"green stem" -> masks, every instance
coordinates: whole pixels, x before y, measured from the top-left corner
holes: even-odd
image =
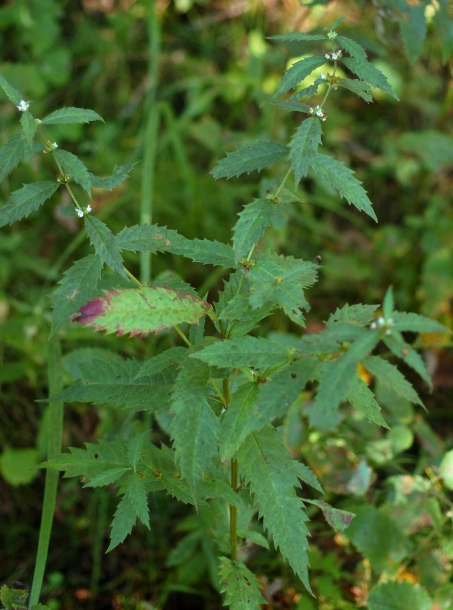
[[[137,286],[141,288],[143,285],[127,268],[123,267],[124,270],[126,274]]]
[[[159,109],[156,103],[160,54],[161,50],[161,36],[159,19],[157,15],[154,2],[150,2],[148,20],[148,52],[149,56],[148,65],[149,91],[146,102],[146,107],[148,111],[148,117],[145,132],[142,188],[140,210],[140,224],[151,224],[153,209],[153,199],[155,168],[156,164],[157,139],[159,120]],[[143,284],[149,283],[151,276],[151,252],[140,252],[140,279]]]
[[[234,562],[237,558],[237,507],[233,505],[230,505],[230,544],[231,558]],[[231,461],[231,486],[234,492],[237,492],[238,486],[238,462],[236,458]]]
[[[292,170],[291,167],[287,172],[280,185],[275,194],[276,197],[278,197],[280,192],[284,186],[289,177],[290,174]]]
[[[192,344],[177,324],[174,327],[177,332],[188,346],[189,347],[191,347]]]
[[[45,487],[37,554],[29,605],[30,609],[39,602],[46,565],[56,500],[59,472],[48,468],[46,472]],[[47,451],[47,456],[49,460],[61,452],[63,429],[63,402],[49,402],[47,408],[48,412],[47,425],[48,446]],[[58,337],[54,335],[49,342],[48,368],[49,386],[49,396],[53,396],[63,391],[63,381],[61,357],[61,346]]]

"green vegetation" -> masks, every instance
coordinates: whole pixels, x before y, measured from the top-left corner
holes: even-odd
[[[448,4],[391,0],[376,4],[315,2],[308,6],[243,3],[239,14],[231,3],[177,2],[38,2],[17,1],[0,8],[2,116],[0,242],[1,419],[0,424],[0,535],[1,605],[7,609],[125,608],[135,609],[287,607],[302,610],[449,608],[452,603],[453,434],[446,414],[452,389],[448,373],[453,299],[453,222],[449,168],[453,155],[449,60],[453,52],[453,21]]]

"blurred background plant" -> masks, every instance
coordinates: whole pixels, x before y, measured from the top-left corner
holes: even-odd
[[[287,140],[296,128],[296,118],[265,102],[273,95],[284,68],[308,52],[302,43],[283,46],[267,39],[271,35],[322,28],[343,15],[342,33],[358,40],[376,66],[385,73],[401,101],[377,92],[378,102],[372,105],[338,91],[324,128],[324,145],[358,174],[376,207],[378,226],[350,209],[320,182],[310,177],[297,189],[300,201],[268,235],[263,246],[308,259],[322,256],[321,280],[312,291],[308,332],[318,332],[329,313],[346,303],[380,303],[389,284],[393,284],[398,308],[421,312],[451,327],[453,311],[453,136],[451,57],[453,50],[453,14],[446,0],[407,2],[403,0],[316,0],[306,5],[293,0],[78,0],[11,0],[0,7],[0,72],[32,101],[34,115],[40,117],[58,105],[94,108],[107,124],[52,126],[52,137],[80,155],[95,175],[110,175],[114,165],[137,163],[125,187],[93,196],[92,209],[115,232],[149,218],[191,237],[228,241],[238,211],[279,175],[279,166],[264,174],[217,182],[208,173],[225,152],[260,139]],[[434,377],[434,394],[417,385],[429,411],[414,410],[404,399],[378,388],[391,432],[380,429],[346,411],[331,421],[319,421],[310,409],[310,393],[303,394],[281,426],[293,453],[302,456],[320,478],[331,502],[358,515],[344,535],[333,537],[313,506],[313,585],[319,599],[311,601],[272,551],[249,550],[270,607],[333,610],[361,607],[371,586],[383,581],[419,583],[423,588],[411,608],[453,608],[452,559],[453,422],[451,412],[453,383],[451,346],[443,336],[422,336],[422,347]],[[43,473],[30,469],[42,460],[48,431],[41,399],[47,398],[47,342],[50,326],[50,293],[71,261],[90,252],[77,223],[61,214],[62,201],[46,206],[20,224],[0,229],[0,573],[5,581],[31,581],[40,519]],[[75,480],[61,482],[44,592],[51,608],[220,608],[212,585],[213,553],[204,534],[214,514],[187,515],[183,508],[156,494],[150,501],[154,529],[133,534],[117,551],[104,555],[114,500],[107,488],[85,493]],[[146,417],[125,419],[109,409],[70,404],[66,408],[64,445],[80,446],[112,431],[125,436],[151,423]],[[100,336],[78,328],[61,332],[68,381],[77,375],[70,363],[72,350],[113,347],[125,356],[148,357],[176,340],[169,334],[143,340]],[[222,276],[181,258],[161,255],[150,263],[153,277],[170,269],[204,293],[220,288]],[[45,178],[53,170],[42,155],[39,162],[28,160],[0,184],[0,203],[23,183]],[[0,97],[0,142],[3,146],[17,128],[14,109]],[[263,326],[262,333],[296,332],[286,319],[276,316]],[[127,266],[138,274],[138,259],[131,253]]]

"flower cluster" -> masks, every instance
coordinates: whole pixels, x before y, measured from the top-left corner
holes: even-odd
[[[313,115],[318,116],[322,121],[326,121],[327,117],[327,115],[318,104],[316,107],[310,107],[309,109],[309,113]]]
[[[336,52],[328,53],[325,54],[325,58],[330,60],[331,59],[335,61],[338,59],[340,59],[342,56],[342,49],[340,49]]]
[[[92,209],[90,205],[88,205],[85,210],[85,212],[81,209],[76,209],[76,212],[79,217],[83,217],[85,214],[86,212],[87,214],[89,213],[93,210]]]
[[[377,320],[371,323],[370,328],[373,330],[380,328],[384,330],[386,335],[391,335],[391,327],[395,326],[394,325],[394,322],[392,317],[385,319],[384,317],[380,316]]]
[[[19,111],[24,112],[28,110],[29,106],[29,102],[24,101],[26,100],[21,100],[20,104],[17,107]]]
[[[48,140],[43,150],[44,153],[54,152],[53,151],[58,148],[58,144],[55,142],[51,143],[50,140]]]

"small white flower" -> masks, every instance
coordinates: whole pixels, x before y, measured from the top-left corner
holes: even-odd
[[[383,326],[385,324],[385,320],[384,317],[380,316],[377,321],[377,323],[379,326]]]
[[[338,56],[337,53],[333,52],[332,54],[332,58],[333,60],[337,60]]]
[[[314,108],[312,107],[309,108],[309,113],[312,114],[313,114],[314,110]]]
[[[337,52],[337,56],[338,58],[342,57],[342,49],[339,49]]]
[[[323,117],[322,120],[323,122],[326,121],[326,117]]]
[[[89,213],[93,210],[92,209],[91,205],[88,205],[86,209],[87,213]]]
[[[393,318],[389,318],[387,319],[387,323],[389,326],[393,326],[394,324]]]
[[[391,330],[389,329],[387,329],[385,333],[387,336],[391,335]]]
[[[377,326],[376,322],[372,322],[370,326],[371,329],[374,330],[378,327]]]
[[[326,80],[327,77],[326,76],[324,73],[321,73],[321,78],[322,80]]]
[[[330,54],[326,53],[325,56],[326,59],[330,59],[331,58]]]
[[[318,108],[316,112],[316,114],[318,117],[322,117],[323,116],[323,112],[321,108]]]
[[[84,214],[83,210],[79,209],[76,210],[78,216],[81,217],[85,216],[84,215]]]
[[[42,123],[43,122],[39,119],[35,119],[36,124],[38,125]]]
[[[54,141],[52,145],[55,149],[58,148],[58,144],[55,142]]]
[[[27,102],[23,100],[22,99],[20,103],[17,107],[19,111],[23,112],[28,110],[29,106],[29,102]]]

